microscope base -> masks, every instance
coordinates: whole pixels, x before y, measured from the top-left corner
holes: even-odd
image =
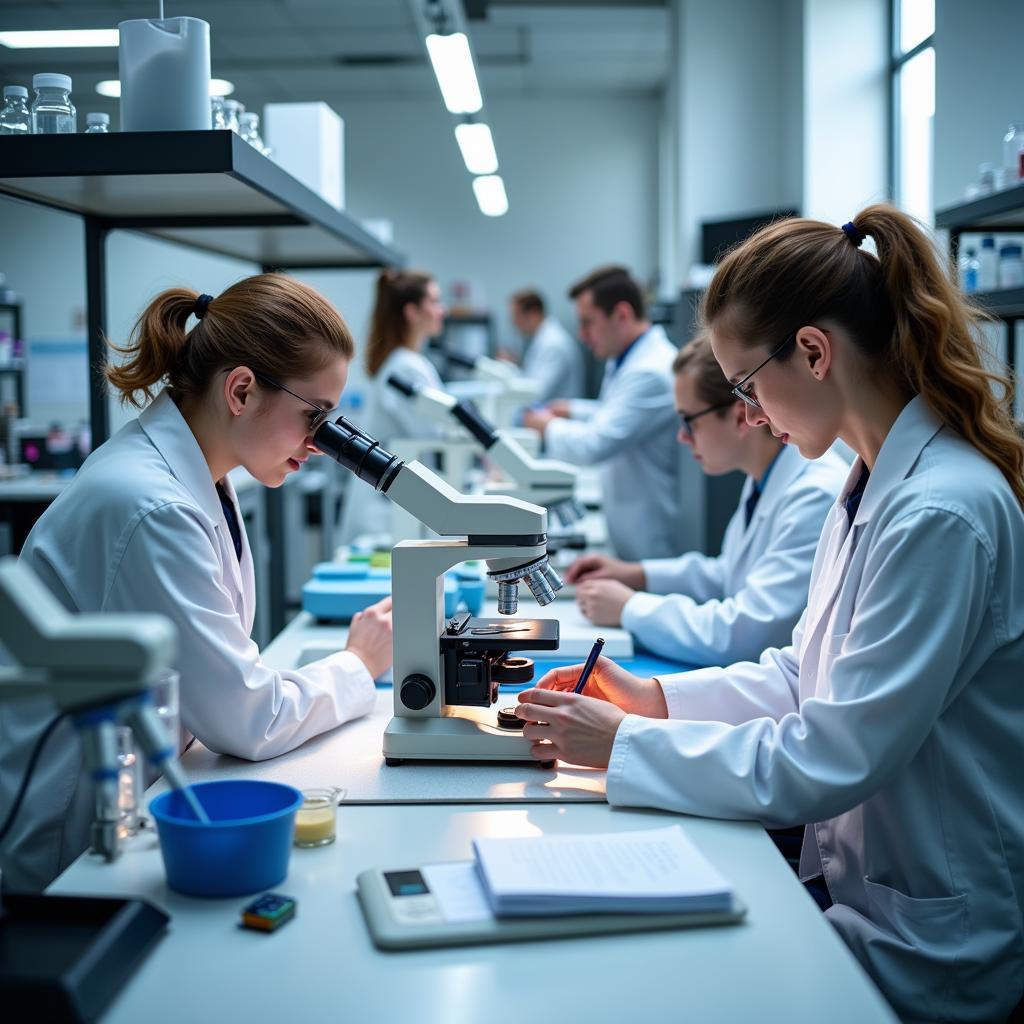
[[[394,717],[384,731],[383,752],[387,764],[398,764],[404,761],[462,760],[472,762],[523,762],[543,766],[552,762],[538,762],[530,754],[531,743],[521,735],[498,727],[493,710],[463,708],[458,716],[434,717]]]

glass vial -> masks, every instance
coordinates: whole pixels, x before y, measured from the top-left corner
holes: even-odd
[[[31,115],[27,105],[28,89],[22,86],[8,86],[3,89],[4,104],[0,114],[0,135],[17,135],[26,136],[31,133]]]
[[[87,126],[85,134],[109,134],[109,115],[105,113],[94,112],[87,114],[86,120]]]
[[[68,75],[46,73],[33,76],[33,85],[36,95],[31,107],[32,123],[33,134],[74,134],[77,130],[76,110],[71,102],[72,79]]]

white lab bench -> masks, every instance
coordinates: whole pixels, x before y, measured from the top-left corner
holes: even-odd
[[[171,913],[171,927],[103,1018],[106,1024],[204,1019],[337,1019],[452,1024],[521,1021],[531,1013],[590,1024],[618,1024],[627,1019],[726,1022],[783,1018],[790,1022],[892,1022],[896,1019],[759,825],[608,808],[604,800],[604,772],[573,767],[547,771],[531,765],[383,765],[380,735],[391,713],[392,691],[381,688],[375,712],[268,762],[250,763],[213,754],[196,744],[182,760],[193,780],[229,777],[270,778],[300,786],[337,785],[348,789],[338,813],[338,841],[329,847],[293,851],[288,878],[276,888],[298,900],[297,919],[270,936],[237,930],[237,915],[248,899],[198,900],[167,890],[155,835],[147,830],[127,842],[123,856],[111,866],[82,855],[49,889],[56,893],[141,895]],[[355,897],[355,877],[366,867],[397,869],[470,857],[472,837],[648,828],[680,821],[689,836],[732,882],[749,909],[745,923],[727,927],[398,953],[377,952],[371,942]],[[344,627],[324,627],[301,614],[264,653],[268,663],[292,668],[311,654],[345,644]],[[557,602],[544,611],[561,619],[568,634],[580,629],[572,603]]]
[[[784,1019],[791,1024],[861,1024],[896,1020],[761,829],[754,824],[682,819],[687,834],[733,883],[749,908],[745,923],[729,927],[383,954],[372,946],[354,893],[357,873],[373,866],[395,869],[470,857],[472,837],[610,831],[655,827],[681,819],[653,812],[614,811],[604,806],[527,805],[519,807],[483,805],[341,807],[336,844],[292,853],[289,877],[276,889],[298,900],[297,918],[271,936],[238,930],[235,922],[248,899],[198,900],[167,890],[154,834],[141,833],[112,867],[83,856],[53,884],[51,893],[136,894],[164,908],[173,916],[169,930],[104,1016],[104,1024],[226,1020],[267,1021],[364,1021],[376,1024],[518,1024],[530,1017],[591,1024],[668,1020],[731,1022]]]

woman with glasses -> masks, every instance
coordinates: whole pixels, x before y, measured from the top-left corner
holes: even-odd
[[[979,315],[958,291],[950,263],[916,222],[888,206],[876,204],[840,228],[814,220],[788,219],[763,229],[724,258],[705,295],[703,312],[717,360],[747,406],[747,417],[815,459],[841,437],[858,455],[817,547],[807,607],[787,647],[766,650],[759,660],[652,680],[638,680],[603,658],[582,695],[568,694],[579,672],[560,669],[523,694],[518,712],[539,759],[608,767],[608,802],[785,826],[805,825],[799,874],[844,940],[905,1021],[994,1021],[1006,1019],[1024,990],[1024,786],[1024,446],[1011,417],[1011,388],[979,343]]]
[[[708,335],[704,332],[678,353],[673,364],[675,400],[680,419],[679,441],[689,447],[702,470],[712,477],[739,470],[747,474],[737,509],[729,521],[719,557],[690,552],[680,557],[627,562],[604,555],[584,555],[566,570],[566,581],[577,584],[576,601],[584,615],[596,625],[625,626],[645,648],[666,658],[694,665],[720,665],[758,656],[766,647],[786,643],[805,606],[814,552],[823,523],[844,481],[849,466],[831,451],[814,461],[805,460],[795,447],[785,445],[764,426],[751,425],[713,355]]]
[[[416,387],[442,388],[442,382],[435,367],[423,353],[427,341],[441,333],[446,312],[437,281],[425,271],[388,268],[379,275],[365,358],[366,371],[371,381],[366,419],[362,426],[386,447],[401,438],[441,437],[444,432],[440,426],[422,421],[406,396],[388,385],[388,378],[393,375]],[[339,531],[344,543],[365,535],[390,534],[391,512],[386,498],[366,488],[348,488]]]
[[[119,364],[108,366],[107,377],[120,396],[143,411],[96,450],[32,529],[20,556],[71,612],[154,612],[168,617],[177,626],[182,729],[215,751],[255,761],[276,756],[371,710],[375,679],[392,663],[390,602],[383,602],[353,618],[347,649],[296,670],[278,670],[264,663],[250,635],[255,611],[253,560],[228,473],[240,465],[265,486],[278,487],[314,453],[313,432],[339,401],[355,346],[337,310],[314,290],[284,275],[266,274],[241,280],[215,298],[180,287],[159,294],[141,315]],[[76,733],[67,721],[49,741],[26,802],[3,849],[4,884],[31,888],[42,887],[85,848],[93,808],[90,783],[80,777],[81,755]],[[41,702],[0,706],[0,807],[9,807],[36,737],[55,712]]]

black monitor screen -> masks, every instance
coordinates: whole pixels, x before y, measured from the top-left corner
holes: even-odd
[[[740,218],[718,221],[707,221],[702,223],[701,261],[706,264],[714,264],[736,243],[747,238],[759,228],[773,221],[790,217],[799,216],[799,211],[790,207],[746,215]]]

